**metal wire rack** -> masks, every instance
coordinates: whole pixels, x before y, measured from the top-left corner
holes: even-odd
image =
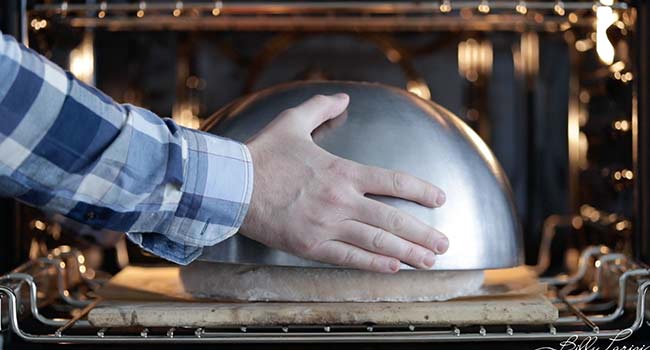
[[[614,337],[633,333],[644,325],[646,292],[650,286],[649,269],[618,253],[611,253],[607,247],[597,246],[585,249],[581,255],[577,272],[573,275],[544,279],[550,287],[548,295],[560,312],[561,317],[551,325],[510,325],[434,327],[414,324],[376,325],[370,324],[346,325],[289,325],[281,326],[247,325],[224,328],[188,328],[181,325],[171,325],[167,328],[94,328],[85,317],[102,300],[91,292],[79,293],[75,290],[88,290],[89,279],[84,279],[72,290],[66,284],[66,274],[78,272],[82,264],[66,264],[61,256],[50,255],[41,259],[29,261],[8,274],[0,277],[0,317],[3,321],[2,331],[10,330],[26,341],[44,343],[242,343],[269,342],[280,343],[301,342],[429,342],[545,340],[592,337]],[[55,282],[54,297],[48,297],[48,291],[39,290],[37,279],[42,279],[44,274]],[[46,311],[54,304],[58,310],[66,310],[69,316],[64,318],[49,317]],[[590,276],[597,276],[589,289],[582,290],[576,286],[586,283]],[[73,249],[68,254],[78,257],[83,255]],[[606,290],[613,285],[618,290]]]
[[[226,29],[249,30],[353,30],[375,31],[398,30],[441,30],[445,31],[461,29],[482,31],[533,28],[540,30],[563,30],[569,27],[592,27],[592,20],[587,15],[603,4],[596,1],[494,1],[480,0],[468,1],[458,0],[395,2],[375,1],[275,2],[203,1],[179,1],[155,2],[142,0],[130,3],[117,3],[109,1],[95,1],[84,3],[73,3],[63,0],[35,4],[28,8],[24,6],[25,13],[32,18],[57,18],[73,27],[90,28],[100,27],[110,30],[134,30],[138,29],[155,30],[222,30]],[[630,7],[626,1],[617,1],[608,6],[617,11],[625,11]],[[578,17],[574,12],[583,14]]]

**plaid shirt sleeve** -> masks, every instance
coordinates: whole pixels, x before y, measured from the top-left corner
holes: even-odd
[[[179,126],[170,119],[162,119],[150,111],[129,105],[121,105],[93,87],[86,85],[41,56],[0,33],[0,195],[13,197],[20,201],[45,210],[58,212],[88,225],[126,232],[131,240],[152,253],[179,264],[187,264],[200,255],[202,247],[213,245],[233,235],[239,228],[247,211],[253,187],[253,171],[251,157],[245,145],[233,141]]]

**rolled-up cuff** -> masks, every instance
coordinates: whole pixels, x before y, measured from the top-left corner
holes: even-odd
[[[127,237],[134,243],[146,251],[177,264],[186,265],[198,258],[202,252],[202,247],[188,246],[174,242],[159,234],[153,233],[127,233]]]
[[[130,239],[145,249],[164,258],[180,264],[187,264],[200,255],[202,247],[214,245],[234,235],[241,225],[247,213],[253,190],[253,164],[249,150],[244,144],[199,131],[182,128],[184,171],[184,179],[177,208],[173,215],[168,215],[166,229],[162,234],[130,233]]]

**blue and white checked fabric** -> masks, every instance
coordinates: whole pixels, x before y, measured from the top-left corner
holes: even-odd
[[[98,90],[79,81],[43,57],[16,42],[14,38],[0,34],[0,194],[48,211],[58,212],[88,225],[126,232],[131,240],[150,252],[179,264],[187,264],[200,255],[202,247],[213,245],[233,235],[239,228],[247,211],[253,187],[253,169],[250,154],[245,145],[233,141],[179,126],[170,119],[162,119],[150,111],[130,105],[120,105]]]

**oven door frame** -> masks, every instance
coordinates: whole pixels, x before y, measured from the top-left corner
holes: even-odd
[[[635,220],[636,224],[635,235],[635,253],[637,258],[645,263],[650,263],[650,94],[649,87],[650,73],[649,69],[650,61],[650,6],[647,1],[638,0],[634,3],[638,10],[637,27],[637,35],[636,68],[637,76],[635,90],[635,101],[633,121],[636,125],[633,138],[634,155],[637,178],[635,189]]]

